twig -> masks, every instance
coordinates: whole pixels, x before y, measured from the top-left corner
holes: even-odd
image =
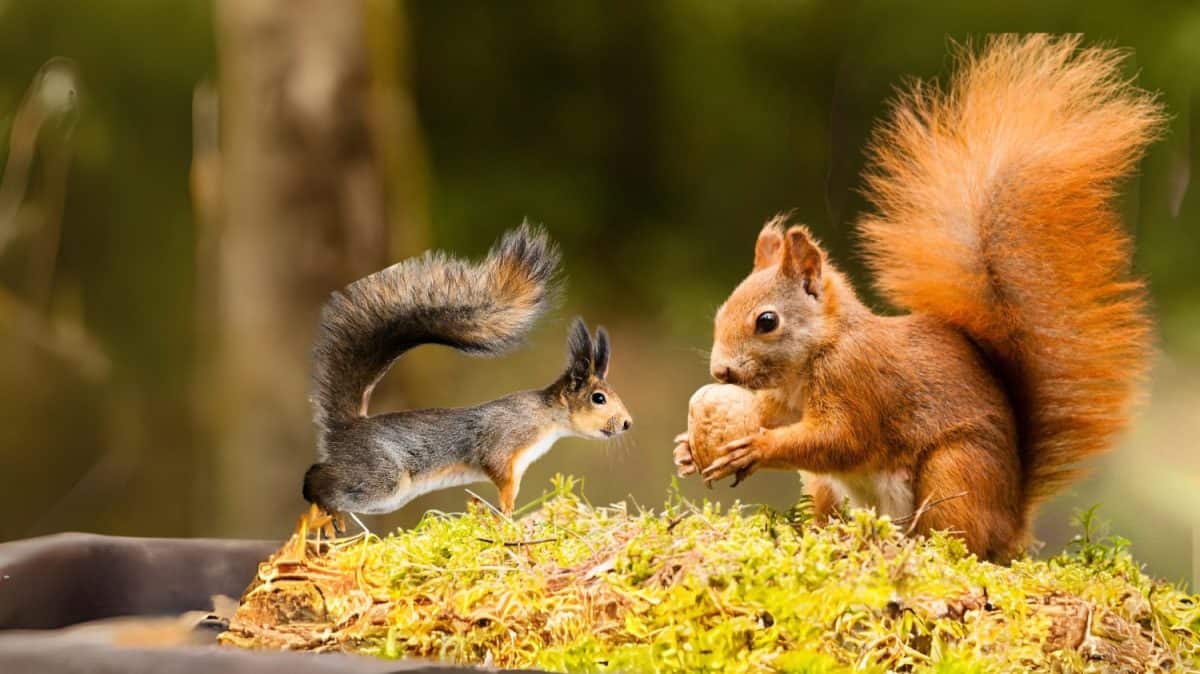
[[[907,536],[914,531],[919,521],[920,517],[931,509],[945,502],[964,497],[970,492],[966,491],[932,500],[928,497],[923,501],[921,506],[912,514],[892,520],[896,524],[910,523],[906,533]]]
[[[355,513],[351,512],[346,512],[347,515],[362,529],[362,533],[368,535],[368,536],[373,534],[368,527],[359,519]]]
[[[498,508],[470,489],[464,489],[464,491],[486,506],[494,513],[509,523],[514,525],[514,522],[511,517],[505,514]]]
[[[509,547],[517,547],[534,545],[546,543],[557,542],[559,538],[546,538],[542,539],[513,541],[499,541],[499,544]],[[498,542],[489,538],[477,537],[478,541],[490,544],[495,544]]]

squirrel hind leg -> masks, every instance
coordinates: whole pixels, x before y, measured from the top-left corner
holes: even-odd
[[[327,512],[333,511],[327,498],[331,491],[332,481],[328,465],[324,463],[317,463],[309,467],[305,474],[302,489],[303,498],[308,502],[316,505]]]
[[[344,490],[339,489],[336,469],[325,463],[318,463],[313,465],[306,471],[302,491],[304,498],[329,515],[335,535],[340,536],[345,533],[345,525],[343,516],[350,518],[364,533],[369,535],[373,533],[355,513],[351,502]]]
[[[929,451],[919,470],[914,492],[916,512],[912,528],[915,533],[925,535],[936,530],[950,531],[963,540],[971,552],[989,561],[1003,561],[1012,557],[1018,541],[1025,540],[1020,505],[1019,470],[1014,454],[1004,451],[1003,443],[995,444],[981,438],[973,442],[965,440],[945,443]]]
[[[370,470],[360,465],[323,462],[312,465],[305,474],[303,489],[304,499],[331,513],[336,512],[378,514],[394,511],[404,504],[402,480],[393,475]]]

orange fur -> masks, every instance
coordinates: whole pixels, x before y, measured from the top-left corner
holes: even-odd
[[[1121,76],[1122,52],[1101,48],[1080,49],[1080,37],[995,37],[979,56],[962,50],[958,72],[947,93],[919,83],[899,100],[890,122],[874,139],[867,194],[878,210],[859,224],[878,286],[891,301],[910,310],[939,317],[970,335],[998,365],[1018,413],[1025,515],[1076,476],[1075,463],[1108,448],[1114,435],[1127,425],[1137,382],[1146,369],[1151,325],[1146,315],[1144,283],[1128,276],[1132,244],[1114,204],[1117,183],[1130,173],[1163,126],[1161,105]]]
[[[913,513],[915,531],[953,530],[980,556],[1003,560],[1025,545],[1035,507],[1074,476],[1077,461],[1108,448],[1114,434],[1127,424],[1137,381],[1145,370],[1150,327],[1141,283],[1127,277],[1131,245],[1113,204],[1117,182],[1130,172],[1162,125],[1158,103],[1120,77],[1121,54],[1108,49],[1079,49],[1079,37],[993,37],[980,52],[960,51],[958,70],[947,90],[916,82],[902,97],[872,143],[867,195],[877,210],[859,223],[876,281],[889,300],[913,313],[896,317],[878,317],[864,306],[806,229],[772,220],[759,235],[753,269],[717,313],[711,371],[720,380],[783,391],[798,421],[728,444],[703,473],[710,479],[736,474],[743,478],[758,468],[799,469],[820,475],[810,488],[824,513],[840,493],[894,514]],[[939,505],[923,513],[919,506],[937,500]]]

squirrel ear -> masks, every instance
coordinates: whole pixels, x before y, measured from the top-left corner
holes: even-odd
[[[599,379],[605,379],[607,374],[610,358],[610,346],[607,332],[603,327],[599,327],[596,334],[593,365],[595,374]]]
[[[760,233],[756,242],[753,270],[759,270],[779,263],[780,253],[783,247],[783,216],[777,216],[766,223]]]
[[[785,275],[802,281],[806,293],[815,298],[819,298],[821,289],[820,285],[823,263],[821,252],[805,228],[798,226],[794,226],[786,231],[786,248],[781,269]]]
[[[567,375],[571,381],[572,388],[577,388],[582,386],[593,372],[594,354],[594,347],[587,327],[582,318],[577,317],[572,324],[568,338],[568,356]]]

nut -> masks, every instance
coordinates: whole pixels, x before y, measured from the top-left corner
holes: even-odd
[[[688,437],[693,459],[698,469],[702,471],[715,459],[716,450],[727,443],[757,432],[762,426],[763,415],[760,409],[759,399],[753,391],[735,385],[723,384],[711,384],[702,387],[695,392],[689,402],[688,427]]]

